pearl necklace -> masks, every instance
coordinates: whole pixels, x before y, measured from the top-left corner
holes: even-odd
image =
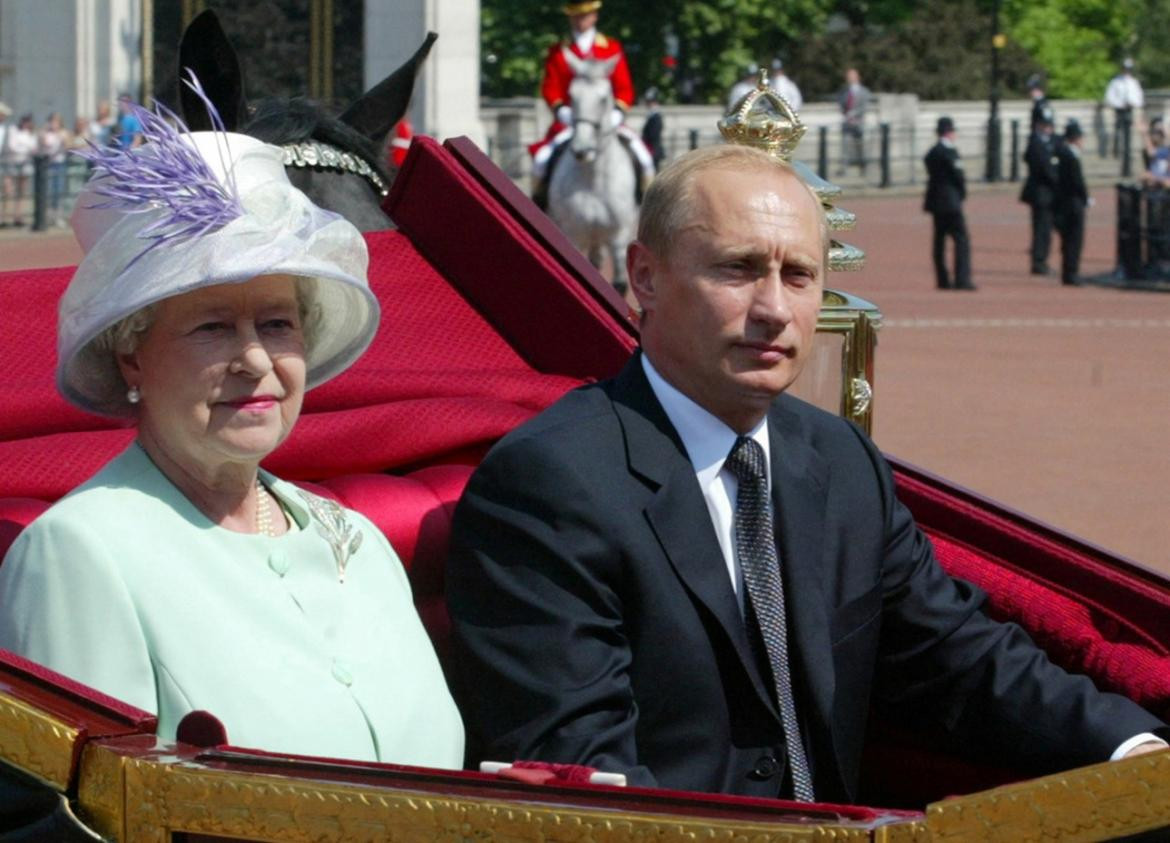
[[[257,476],[256,483],[257,498],[256,517],[256,528],[258,534],[273,537],[277,535],[272,524],[269,494]]]

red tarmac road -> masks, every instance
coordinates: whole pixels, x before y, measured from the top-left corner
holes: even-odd
[[[966,203],[977,292],[935,291],[930,255],[930,217],[921,212],[919,196],[842,197],[838,204],[858,215],[858,227],[841,238],[867,251],[867,267],[862,273],[833,275],[830,284],[875,302],[884,314],[876,367],[875,439],[885,451],[1170,576],[1170,447],[1170,393],[1165,361],[1170,361],[1170,294],[1060,286],[1058,278],[1029,276],[1027,208],[1016,201],[1017,186],[977,193]],[[69,234],[0,235],[0,269],[75,263],[80,255]],[[1115,261],[1113,188],[1095,188],[1096,207],[1090,209],[1082,273],[1093,274],[1112,270]],[[1060,264],[1055,241],[1052,264]]]

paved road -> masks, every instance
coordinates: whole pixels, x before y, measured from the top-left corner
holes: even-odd
[[[843,238],[869,253],[865,272],[834,276],[831,283],[879,304],[886,318],[877,355],[875,439],[884,450],[1077,535],[1170,575],[1170,395],[1165,361],[1170,360],[1170,294],[1061,287],[1056,279],[1027,275],[1027,209],[1016,201],[1016,187],[977,193],[968,203],[977,293],[935,291],[929,255],[930,223],[916,196],[842,198],[839,204],[858,214],[858,228]],[[0,239],[0,268],[76,262],[78,252],[70,237],[59,233],[18,237],[6,232]],[[1110,188],[1095,189],[1097,205],[1090,212],[1083,272],[1106,272],[1114,266],[1114,204]]]
[[[977,292],[935,291],[930,259],[930,218],[919,211],[919,199],[842,198],[841,205],[859,214],[858,228],[844,239],[868,251],[867,270],[853,278],[838,276],[831,281],[880,305],[887,322],[878,342],[874,438],[884,450],[1170,575],[1170,447],[1170,401],[1165,361],[1170,360],[1170,294],[1059,286],[1058,279],[1029,276],[1027,208],[1016,201],[1014,190],[977,194],[967,203]],[[1082,273],[1110,272],[1115,262],[1113,190],[1103,187],[1093,190],[1098,204],[1090,209]]]

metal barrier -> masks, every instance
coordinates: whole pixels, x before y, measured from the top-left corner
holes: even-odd
[[[15,208],[14,217],[31,221],[31,230],[43,231],[53,227],[66,227],[77,196],[89,176],[90,166],[85,160],[73,155],[67,155],[64,161],[52,162],[47,156],[39,155],[33,157],[33,173],[31,179],[31,189],[20,201],[22,207]],[[31,205],[31,213],[26,213]]]
[[[1132,183],[1117,184],[1117,261],[1115,276],[1128,280],[1170,280],[1170,191],[1160,187],[1148,187]]]

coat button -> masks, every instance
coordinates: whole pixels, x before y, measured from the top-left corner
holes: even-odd
[[[752,771],[753,776],[759,779],[769,779],[775,776],[780,770],[780,765],[778,761],[775,757],[768,755],[760,758],[756,763]]]
[[[353,682],[353,677],[351,671],[345,663],[339,660],[335,660],[332,667],[332,677],[341,684],[347,687],[351,686]]]
[[[268,564],[271,570],[279,576],[283,577],[287,572],[291,566],[291,562],[287,554],[282,551],[275,551],[268,556]]]

